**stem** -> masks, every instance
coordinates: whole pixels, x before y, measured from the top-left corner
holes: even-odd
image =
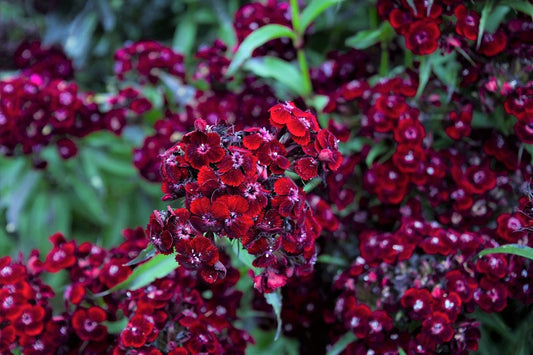
[[[384,42],[382,42],[381,47],[381,53],[380,66],[379,73],[380,77],[386,77],[388,73],[389,59],[389,54],[387,48],[387,44]]]
[[[304,88],[304,98],[308,98],[311,94],[312,88],[307,60],[303,48],[303,33],[301,33],[299,16],[300,17],[298,4],[298,0],[290,0],[291,11],[292,19],[292,25],[296,35],[293,41],[293,44],[297,51],[297,56],[301,74],[303,80],[302,84]]]
[[[290,0],[291,11],[292,21],[293,28],[297,34],[297,37],[300,37],[299,18],[299,11],[298,0]]]
[[[307,61],[303,49],[297,49],[298,63],[299,61],[300,70],[302,75],[304,88],[305,97],[307,97],[311,94],[312,87]]]

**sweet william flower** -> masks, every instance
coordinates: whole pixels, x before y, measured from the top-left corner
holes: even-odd
[[[419,20],[409,25],[407,32],[405,35],[406,40],[405,42],[407,49],[411,50],[414,54],[421,55],[427,55],[432,53],[438,48],[438,40],[441,34],[438,25],[434,21],[426,20]]]
[[[106,313],[102,308],[95,306],[85,309],[81,308],[76,310],[72,316],[72,324],[76,333],[82,340],[89,341],[101,341],[105,339],[107,335],[107,327],[101,324],[103,322],[107,319]]]
[[[153,336],[151,336],[154,330],[154,325],[142,315],[136,315],[132,317],[127,326],[121,333],[120,338],[121,342],[124,346],[129,347],[139,348],[145,345]]]
[[[223,158],[225,153],[223,148],[220,145],[220,136],[216,133],[206,133],[199,131],[195,131],[185,135],[182,140],[186,144],[185,153],[185,158],[189,164],[190,163],[193,168],[198,169],[210,163],[217,163]]]

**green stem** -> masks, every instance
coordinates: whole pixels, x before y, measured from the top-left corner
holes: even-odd
[[[382,42],[381,47],[381,55],[380,64],[379,75],[382,77],[386,77],[388,73],[389,59],[389,54],[387,48],[387,44],[384,42]]]
[[[304,50],[302,49],[297,49],[298,63],[299,61],[300,70],[302,75],[304,88],[305,98],[309,97],[311,93],[312,87],[311,81],[309,73],[309,70]]]
[[[297,37],[301,36],[300,32],[299,23],[299,11],[298,0],[291,0],[290,3],[291,8],[292,24],[295,31],[297,33]]]
[[[300,28],[300,15],[299,11],[298,0],[290,0],[291,11],[292,19],[292,25],[296,35],[293,40],[293,44],[297,51],[297,57],[303,81],[302,85],[304,89],[304,98],[308,98],[311,94],[312,88],[309,72],[309,68],[303,47],[303,34]]]

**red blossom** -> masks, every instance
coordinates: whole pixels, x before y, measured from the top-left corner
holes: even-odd
[[[142,315],[134,315],[130,320],[126,328],[121,332],[120,337],[121,342],[124,346],[138,348],[144,346],[148,342],[151,335],[155,329],[153,324],[149,321]]]
[[[282,177],[274,183],[274,191],[277,195],[272,200],[272,206],[278,209],[279,214],[284,217],[298,217],[303,209],[305,199],[303,191],[297,186],[296,186],[292,180],[286,177]]]
[[[244,181],[246,176],[250,176],[253,177],[257,175],[257,158],[254,156],[247,150],[235,147],[230,147],[229,150],[230,154],[223,157],[223,158],[218,165],[218,170],[221,174],[220,179],[226,184],[232,186],[239,186]]]
[[[428,20],[420,20],[410,24],[405,35],[406,40],[405,42],[407,49],[411,50],[414,54],[421,55],[426,55],[430,54],[436,50],[438,45],[438,40],[441,34],[438,26],[435,22]]]
[[[462,3],[454,9],[454,13],[457,18],[456,25],[456,32],[470,40],[475,41],[478,35],[479,27],[480,16],[476,12],[472,10],[468,10]]]
[[[18,316],[14,321],[13,325],[15,329],[19,335],[25,335],[34,336],[40,334],[44,327],[45,308],[37,305],[33,306],[28,304],[20,308],[21,310]]]
[[[190,133],[189,133],[183,137],[183,142],[185,143],[184,152],[186,161],[190,163],[193,168],[198,169],[208,164],[219,162],[225,155],[224,149],[220,145],[220,136],[216,133],[206,133],[199,131],[195,131]]]
[[[72,317],[72,325],[77,334],[82,340],[89,341],[101,341],[105,339],[107,335],[107,327],[100,324],[108,319],[105,312],[101,307],[94,306],[87,309],[81,308],[75,311]]]

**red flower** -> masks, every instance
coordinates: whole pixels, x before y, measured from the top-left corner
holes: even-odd
[[[247,150],[231,146],[229,149],[230,155],[225,155],[218,165],[218,169],[221,174],[220,179],[226,184],[232,186],[239,186],[244,181],[246,176],[250,176],[252,177],[257,176],[257,158],[255,157]]]
[[[74,240],[66,243],[65,242],[57,243],[53,249],[49,252],[46,258],[44,265],[46,270],[53,273],[57,272],[61,270],[72,266],[76,264],[75,250],[76,248]],[[54,244],[54,235],[50,239]]]
[[[456,32],[470,40],[474,41],[477,39],[479,28],[480,16],[474,11],[468,10],[462,3],[455,8],[454,13],[457,18],[456,25]]]
[[[1,258],[0,259],[0,285],[13,284],[17,282],[26,278],[26,268],[19,264],[15,264],[11,265],[11,256],[6,256]]]
[[[10,325],[8,325],[0,329],[0,352],[4,353],[9,354],[9,349],[15,341],[16,337],[16,333],[14,327]]]
[[[147,343],[152,336],[151,335],[154,330],[154,325],[149,321],[142,315],[135,315],[129,322],[126,328],[122,332],[120,336],[121,341],[124,346],[129,347],[133,347],[137,348],[141,347]]]
[[[343,160],[342,156],[338,150],[338,140],[328,129],[323,129],[318,132],[314,145],[316,150],[318,154],[318,160],[322,162],[327,164],[329,169],[333,171],[337,170],[340,166]]]
[[[502,31],[498,31],[493,34],[489,33],[484,33],[482,39],[479,49],[479,52],[484,55],[490,57],[494,56],[502,52],[506,48],[507,44],[507,37]]]
[[[212,206],[215,216],[220,219],[224,218],[224,226],[223,228],[226,234],[230,238],[239,238],[246,234],[251,226],[253,225],[253,219],[247,214],[249,207],[249,205],[246,199],[240,196],[234,195],[224,195],[217,199]]]
[[[21,335],[26,335],[33,336],[37,335],[41,333],[44,327],[43,321],[45,314],[45,309],[40,306],[33,306],[28,304],[28,305],[22,307],[21,311],[19,315],[15,321],[13,325],[16,331]]]
[[[418,119],[414,118],[407,118],[399,120],[398,124],[394,130],[394,138],[398,144],[403,144],[410,145],[421,146],[425,136],[425,132],[424,128]]]
[[[105,312],[101,307],[94,306],[87,309],[81,308],[75,311],[72,317],[72,325],[76,333],[82,340],[89,341],[101,341],[105,339],[107,335],[107,327],[101,324],[100,324],[108,319]]]
[[[448,317],[445,313],[439,312],[434,312],[431,316],[425,319],[422,324],[421,335],[426,340],[422,343],[429,342],[436,345],[451,341],[454,334],[454,330]]]
[[[5,318],[13,319],[19,315],[23,310],[22,306],[26,304],[27,300],[19,293],[12,293],[6,288],[2,288],[0,291],[0,317]]]
[[[114,258],[104,265],[99,276],[99,280],[109,288],[110,288],[123,281],[127,279],[130,274],[131,274],[132,270],[129,266],[124,266],[129,261],[124,258]]]
[[[229,217],[229,211],[218,210],[216,216],[213,210],[211,202],[208,198],[204,197],[200,197],[193,200],[190,205],[190,211],[192,215],[190,219],[191,224],[195,227],[195,229],[203,233],[206,232],[218,232],[222,226],[222,222],[224,219]]]
[[[310,180],[318,175],[318,162],[314,158],[306,157],[307,158],[302,158],[296,161],[294,167],[295,172],[304,180]]]
[[[268,195],[269,191],[265,189],[262,185],[253,178],[247,178],[239,188],[240,195],[244,197],[248,203],[249,207],[247,214],[253,217],[258,215],[263,208],[267,206],[268,202]]]
[[[417,172],[421,164],[425,159],[425,153],[421,146],[414,146],[399,144],[396,148],[396,150],[392,157],[395,165],[402,173],[413,173]]]
[[[315,116],[309,112],[305,112],[299,109],[291,102],[286,102],[286,103],[273,106],[269,111],[270,113],[270,121],[273,126],[281,129],[286,126],[288,130],[297,144],[304,145],[308,144],[310,140],[310,131],[318,131],[319,126]]]
[[[430,293],[427,289],[423,289],[409,288],[404,294],[401,299],[401,305],[405,308],[409,310],[409,316],[414,320],[422,320],[426,318],[432,311],[434,302],[433,298]]]
[[[284,217],[298,217],[303,209],[305,198],[303,191],[297,186],[296,186],[292,180],[286,177],[282,177],[274,183],[274,191],[277,196],[272,199],[272,206],[278,209],[280,215]]]
[[[346,313],[344,318],[348,324],[347,325],[354,333],[360,340],[366,337],[368,333],[370,328],[369,323],[372,313],[371,309],[365,304],[356,304],[351,307],[345,311]]]
[[[189,162],[193,168],[198,169],[210,163],[216,163],[223,159],[225,154],[224,150],[221,146],[220,136],[216,133],[206,133],[198,131],[194,131],[187,134],[183,137],[185,158],[187,162]]]
[[[438,40],[440,36],[440,30],[438,26],[435,22],[427,20],[419,20],[409,25],[407,32],[405,35],[405,44],[407,48],[417,55],[426,55],[430,54],[436,50],[438,45]]]
[[[219,259],[219,254],[218,250],[208,238],[202,236],[198,236],[191,240],[179,240],[176,245],[176,261],[185,267],[191,269],[198,269],[205,265],[213,266]]]
[[[286,157],[286,149],[278,140],[273,140],[264,144],[258,149],[257,153],[257,157],[260,163],[268,167],[272,174],[280,175],[284,173],[286,169],[290,168],[290,161]]]

